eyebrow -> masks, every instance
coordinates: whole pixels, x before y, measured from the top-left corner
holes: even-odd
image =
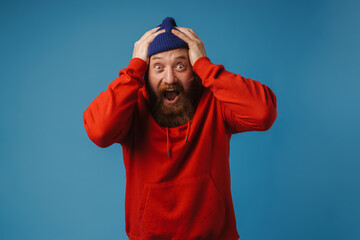
[[[181,55],[174,58],[177,59],[182,59],[186,60],[187,59],[185,55]],[[153,57],[152,60],[160,59],[160,60],[164,58],[160,57]]]
[[[152,60],[160,59],[164,59],[163,58],[159,57],[153,57]]]
[[[185,55],[181,55],[179,56],[178,56],[174,59],[182,59],[186,60],[187,59]]]

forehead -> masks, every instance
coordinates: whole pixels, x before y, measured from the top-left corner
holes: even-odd
[[[188,49],[182,48],[178,49],[174,49],[163,52],[158,53],[151,56],[150,61],[154,61],[156,60],[160,61],[173,60],[180,59],[189,60],[188,53]]]

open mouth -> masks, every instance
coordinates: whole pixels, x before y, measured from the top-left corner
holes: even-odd
[[[163,91],[163,95],[165,102],[170,103],[168,104],[173,104],[177,102],[180,96],[180,91],[178,91],[174,89],[167,89]]]

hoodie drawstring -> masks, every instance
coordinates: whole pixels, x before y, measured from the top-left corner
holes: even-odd
[[[169,158],[170,156],[170,138],[169,129],[170,128],[166,127],[167,143],[167,154]],[[188,141],[190,132],[190,125],[191,127],[190,120],[187,124],[187,130],[185,140],[185,144]]]
[[[190,131],[190,120],[187,125],[188,125],[187,130],[185,141],[185,143],[186,143],[189,137]]]
[[[166,127],[167,139],[167,153],[169,158],[170,156],[170,148],[169,143],[170,145],[169,136],[169,129],[170,128]]]

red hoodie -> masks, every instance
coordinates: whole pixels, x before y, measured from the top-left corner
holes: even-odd
[[[126,170],[126,185],[125,208],[126,232],[130,240],[150,239],[193,240],[197,239],[234,240],[240,238],[237,231],[230,186],[229,149],[231,134],[248,131],[265,131],[271,127],[277,116],[275,95],[268,87],[256,81],[226,71],[222,65],[215,65],[206,57],[201,57],[194,63],[193,70],[202,80],[203,88],[202,95],[192,120],[184,125],[172,128],[159,127],[149,111],[148,101],[143,78],[148,66],[146,62],[138,58],[132,59],[127,68],[120,70],[119,77],[109,84],[107,90],[100,93],[84,112],[83,121],[89,138],[100,147],[107,147],[115,143],[121,143],[123,150],[123,158]]]

